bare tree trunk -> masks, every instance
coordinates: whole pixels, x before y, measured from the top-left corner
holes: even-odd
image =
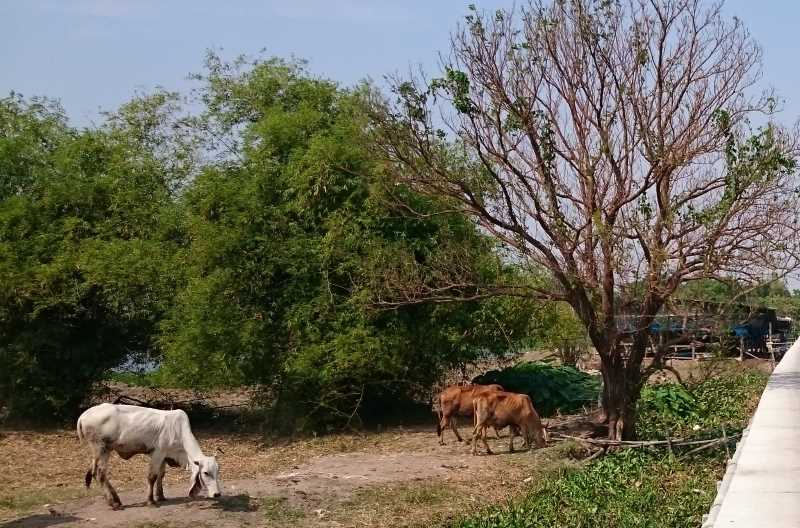
[[[641,362],[637,359],[643,356],[636,352],[643,352],[644,339],[635,339],[628,358],[621,344],[608,345],[613,348],[601,354],[601,370],[603,378],[603,385],[601,397],[605,422],[608,426],[608,438],[612,440],[631,440],[636,438],[637,403],[643,383],[641,373]],[[637,350],[638,346],[642,351]]]
[[[630,377],[628,369],[615,363],[603,369],[604,382],[604,401],[608,427],[608,438],[612,440],[631,440],[636,438],[636,404],[642,386],[637,376]]]

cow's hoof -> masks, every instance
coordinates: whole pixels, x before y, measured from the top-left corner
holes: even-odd
[[[157,507],[158,505],[156,501],[154,500],[148,500],[147,503],[147,505],[153,507]]]
[[[162,495],[160,497],[159,495],[156,499],[157,502],[164,502],[168,499],[164,498],[166,497]]]
[[[112,510],[117,511],[122,510],[123,508],[121,503],[111,503],[110,506]]]

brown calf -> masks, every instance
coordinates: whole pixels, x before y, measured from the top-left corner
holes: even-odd
[[[456,385],[450,386],[443,390],[439,396],[439,422],[437,425],[437,434],[439,437],[439,443],[444,446],[444,431],[449,425],[459,442],[463,441],[456,427],[456,416],[472,417],[474,412],[473,400],[475,396],[488,392],[498,392],[504,390],[502,386],[496,384],[488,385],[481,385],[473,384],[462,386]],[[495,432],[497,435],[497,428]]]
[[[510,452],[514,451],[514,435],[522,435],[525,442],[524,446],[531,447],[531,442],[535,440],[537,447],[544,447],[546,440],[546,432],[529,396],[505,392],[486,392],[475,397],[473,402],[475,419],[475,427],[473,433],[473,455],[477,455],[478,437],[482,440],[488,454],[492,453],[486,440],[486,430],[490,425],[498,429],[509,425],[510,431]]]

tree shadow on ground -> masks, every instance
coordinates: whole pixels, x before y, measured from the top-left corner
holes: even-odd
[[[70,515],[36,514],[14,520],[0,523],[0,528],[45,528],[61,524],[82,521],[83,519]]]

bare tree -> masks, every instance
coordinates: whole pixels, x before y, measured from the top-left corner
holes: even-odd
[[[724,18],[720,4],[707,5],[698,0],[556,0],[551,4],[531,3],[519,10],[480,13],[473,6],[464,26],[453,35],[451,55],[442,61],[442,76],[427,83],[423,76],[394,80],[395,102],[376,97],[374,118],[378,146],[395,178],[418,190],[442,197],[454,208],[471,215],[524,265],[547,272],[551,281],[515,290],[517,294],[535,295],[568,302],[578,315],[601,359],[604,382],[603,403],[612,439],[635,437],[635,408],[641,387],[651,373],[665,367],[663,348],[648,365],[644,360],[652,320],[681,283],[706,278],[755,282],[780,278],[798,266],[797,201],[795,170],[796,132],[769,123],[753,128],[750,116],[769,116],[776,108],[772,93],[755,93],[761,73],[761,50],[738,19]],[[616,321],[622,313],[637,322],[628,353],[621,345],[623,334]],[[444,298],[493,294],[455,281]]]

